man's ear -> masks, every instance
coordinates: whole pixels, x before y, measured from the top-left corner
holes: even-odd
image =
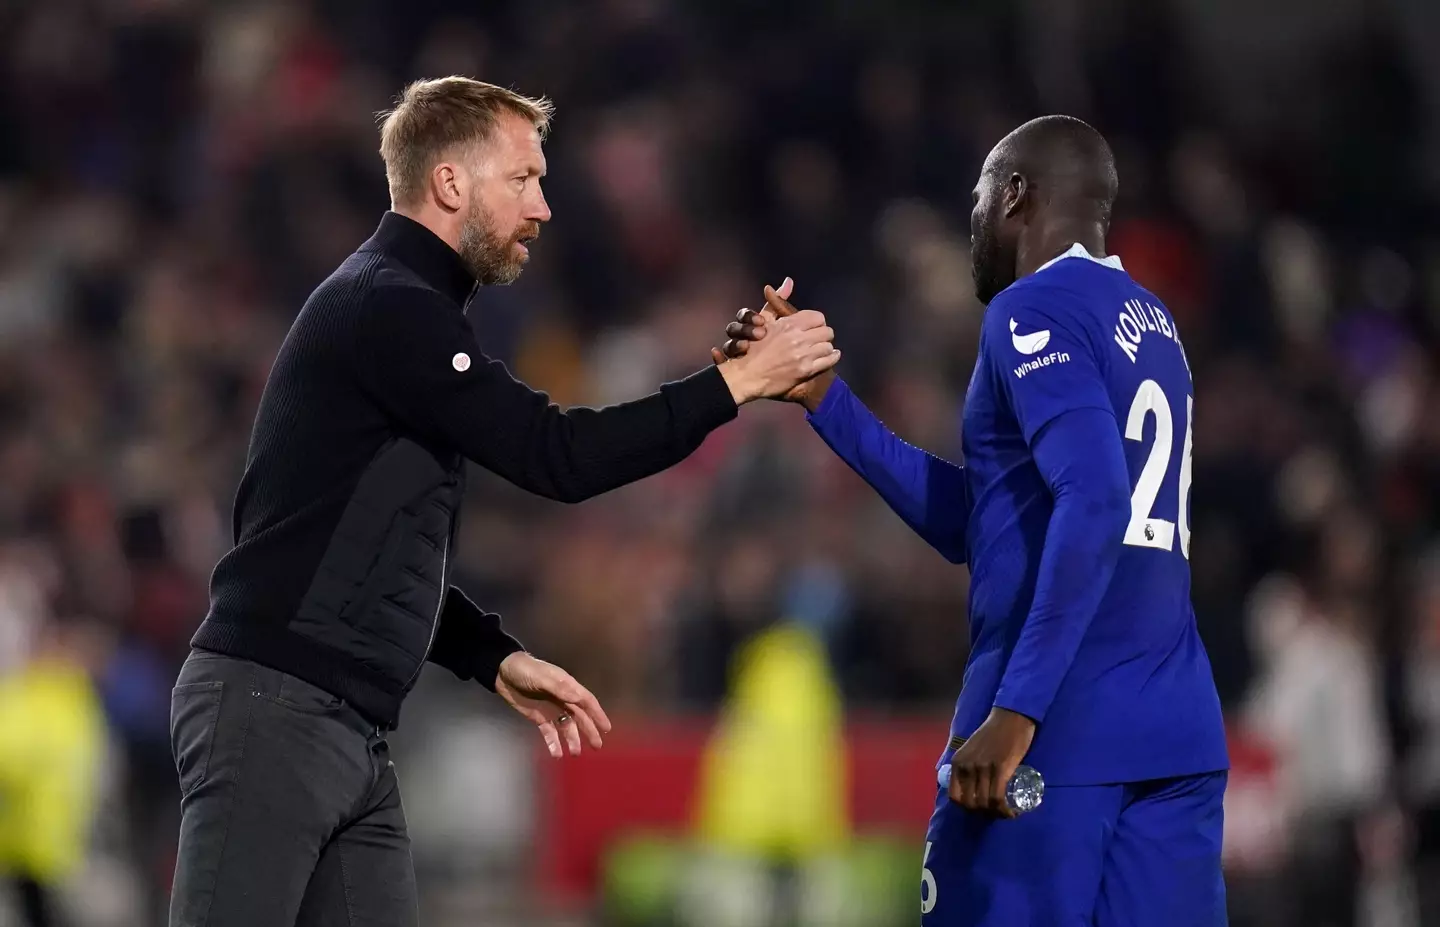
[[[459,211],[465,203],[461,192],[458,167],[453,162],[440,162],[431,172],[431,184],[434,195],[438,204],[449,211]]]
[[[1027,204],[1033,189],[1027,178],[1018,173],[1014,173],[1006,184],[1004,204],[1004,217],[1009,218],[1019,214]]]

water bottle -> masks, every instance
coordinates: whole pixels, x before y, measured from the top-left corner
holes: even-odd
[[[1012,811],[1018,814],[1023,814],[1034,810],[1041,805],[1045,789],[1043,777],[1037,770],[1025,765],[1020,765],[1007,783],[1006,792],[1007,803]],[[950,783],[952,768],[951,764],[947,763],[940,767],[937,776],[938,785],[943,789],[948,789]]]

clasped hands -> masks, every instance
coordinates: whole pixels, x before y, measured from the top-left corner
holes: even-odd
[[[793,281],[788,277],[779,288],[765,286],[766,308],[760,312],[742,309],[726,330],[727,340],[723,348],[712,348],[712,356],[729,386],[737,406],[762,397],[805,403],[813,412],[834,376],[833,370],[842,353],[833,346],[834,331],[826,324],[823,314],[814,310],[796,310],[787,300],[793,290]]]

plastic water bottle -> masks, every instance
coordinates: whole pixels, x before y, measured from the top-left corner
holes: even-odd
[[[1007,804],[1014,813],[1023,814],[1035,810],[1042,803],[1045,787],[1043,778],[1037,770],[1025,765],[1020,765],[1007,783],[1006,792]],[[952,764],[946,763],[937,771],[937,782],[941,789],[948,789],[952,772]]]

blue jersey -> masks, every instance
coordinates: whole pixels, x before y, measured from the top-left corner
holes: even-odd
[[[1218,697],[1190,603],[1189,506],[1193,387],[1176,323],[1157,298],[1136,284],[1113,258],[1098,261],[1078,247],[1001,292],[987,308],[963,417],[963,470],[905,444],[885,430],[840,383],[811,420],[814,427],[917,531],[952,560],[970,562],[970,654],[952,725],[952,735],[969,737],[996,705],[1036,718],[1037,732],[1026,761],[1055,785],[1083,785],[1137,781],[1227,769],[1228,759]],[[1104,484],[1104,500],[1070,492],[1066,508],[1058,501],[1066,481],[1088,487]]]
[[[1175,322],[1158,299],[1135,283],[1112,258],[1103,264],[1077,248],[1001,292],[986,309],[975,370],[964,407],[962,442],[972,507],[968,523],[971,649],[952,733],[968,736],[1009,689],[1023,704],[1027,687],[1054,688],[1028,759],[1052,782],[1074,784],[1132,781],[1228,768],[1221,709],[1190,601],[1189,520],[1193,402],[1192,379]],[[1113,573],[1068,667],[1059,667],[1060,679],[1044,678],[1055,670],[1037,653],[1020,673],[1013,664],[1014,649],[1031,607],[1051,516],[1051,494],[1032,458],[1032,442],[1057,416],[1083,408],[1109,413],[1123,441],[1130,510]]]

